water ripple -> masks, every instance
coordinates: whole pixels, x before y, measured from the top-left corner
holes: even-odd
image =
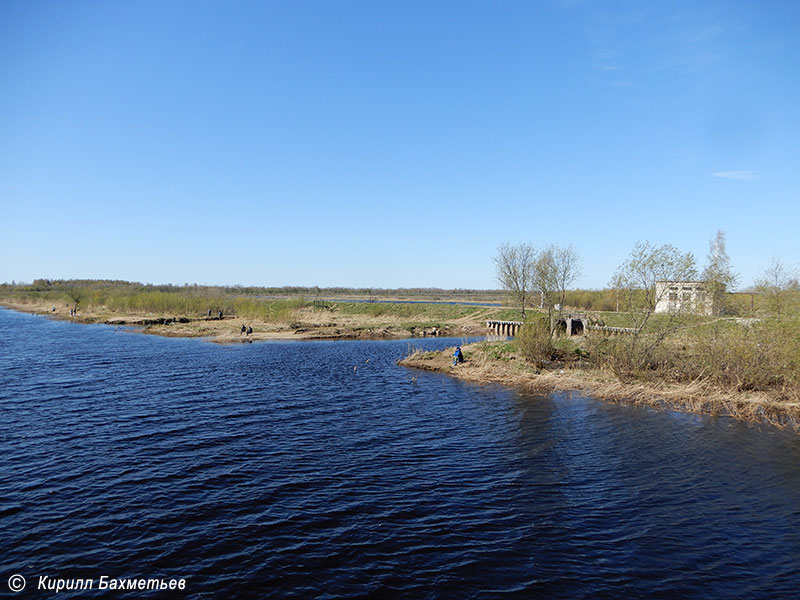
[[[475,386],[434,374],[410,373],[394,364],[407,348],[407,342],[271,343],[224,347],[197,341],[117,334],[112,328],[79,326],[0,310],[0,513],[3,572],[35,575],[187,577],[191,597],[402,597],[406,598],[651,597],[790,597],[800,586],[800,449],[796,437],[770,429],[721,420],[605,404],[570,393],[534,397],[495,386]],[[437,349],[458,341],[423,340],[415,345]]]

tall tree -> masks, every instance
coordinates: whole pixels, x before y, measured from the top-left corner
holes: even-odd
[[[527,243],[521,243],[514,245],[504,242],[498,249],[494,259],[497,272],[497,279],[501,286],[509,295],[514,306],[519,307],[523,320],[526,316],[526,308],[530,302],[530,295],[533,288],[536,253],[534,247]]]
[[[738,275],[732,270],[726,246],[726,235],[721,229],[716,232],[715,238],[710,241],[708,259],[707,264],[703,272],[702,277],[706,283],[706,289],[711,298],[714,314],[722,314],[725,309],[726,293],[738,283]]]
[[[580,259],[572,246],[562,247],[551,245],[540,252],[537,257],[534,277],[535,285],[544,301],[547,307],[550,318],[552,332],[556,326],[553,318],[554,308],[561,315],[565,301],[567,288],[575,281],[580,272]]]

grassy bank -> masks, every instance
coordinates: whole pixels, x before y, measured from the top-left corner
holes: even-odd
[[[152,286],[127,282],[89,281],[41,282],[28,286],[0,286],[0,304],[10,308],[89,323],[140,325],[144,332],[168,336],[209,337],[217,341],[230,342],[257,339],[318,339],[403,337],[437,335],[474,335],[484,331],[485,320],[505,313],[507,309],[459,304],[442,304],[420,301],[424,296],[416,290],[414,303],[403,304],[375,301],[336,301],[309,298],[302,294],[275,297],[255,292],[267,292],[270,288],[230,288],[187,286]],[[447,291],[431,291],[431,297],[448,296]],[[242,325],[253,328],[252,335],[242,335]]]
[[[523,339],[507,342],[481,342],[463,348],[466,362],[454,367],[452,363],[452,348],[441,352],[415,352],[400,362],[404,366],[440,372],[473,382],[490,382],[516,386],[531,391],[545,393],[557,390],[576,391],[609,401],[647,405],[661,408],[714,415],[726,415],[739,419],[763,422],[800,431],[800,324],[796,321],[765,321],[748,325],[729,321],[714,321],[695,325],[683,331],[659,350],[645,367],[634,371],[621,370],[613,361],[622,361],[621,355],[629,350],[630,339],[623,336],[611,338],[597,334],[554,340],[542,354],[532,359]]]

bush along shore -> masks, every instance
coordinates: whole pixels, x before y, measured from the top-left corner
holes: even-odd
[[[532,392],[573,391],[614,402],[648,405],[664,409],[707,414],[767,423],[800,432],[800,319],[764,319],[745,322],[728,319],[687,320],[669,336],[656,326],[631,335],[608,335],[600,331],[573,337],[555,337],[545,318],[536,315],[528,320],[515,340],[473,343],[462,348],[466,362],[453,366],[453,348],[438,352],[413,352],[398,363],[404,366],[444,373],[469,381],[513,385]]]

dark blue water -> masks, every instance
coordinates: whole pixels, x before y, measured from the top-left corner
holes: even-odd
[[[612,405],[573,395],[533,396],[496,386],[479,386],[394,365],[407,350],[408,342],[297,342],[221,346],[197,340],[166,339],[119,331],[111,327],[78,325],[0,310],[0,595],[12,573],[26,576],[29,589],[15,597],[44,597],[31,589],[38,576],[187,578],[186,597],[617,598],[795,598],[800,588],[800,443],[797,436],[761,426]],[[417,345],[434,349],[454,342],[426,339]],[[143,592],[127,592],[113,597],[141,597]]]

